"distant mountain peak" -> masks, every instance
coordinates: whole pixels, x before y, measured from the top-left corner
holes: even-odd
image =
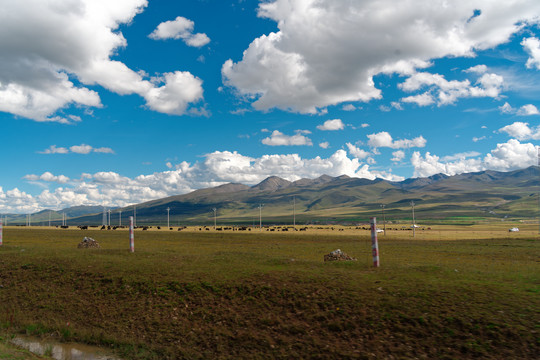
[[[324,174],[322,175],[315,179],[313,179],[322,183],[323,182],[328,182],[334,180],[334,178],[328,175]]]
[[[251,189],[255,190],[264,191],[275,191],[281,189],[287,188],[293,184],[289,181],[276,176],[270,176],[258,184],[251,187]]]

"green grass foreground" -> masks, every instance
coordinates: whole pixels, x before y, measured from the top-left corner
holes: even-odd
[[[372,268],[370,236],[366,231],[336,233],[309,231],[305,233],[136,231],[134,253],[128,253],[129,241],[127,231],[96,231],[7,228],[4,232],[4,244],[0,249],[0,320],[6,334],[53,335],[64,341],[73,341],[109,347],[125,359],[311,358],[315,359],[374,358],[431,358],[444,359],[467,358],[536,358],[540,352],[539,320],[540,306],[540,242],[537,235],[499,233],[477,239],[474,232],[461,231],[459,239],[449,240],[436,231],[419,233],[415,241],[409,232],[393,232],[379,237],[381,268]],[[323,263],[323,255],[339,248],[359,261]],[[100,243],[102,249],[76,249],[83,236],[91,236]]]

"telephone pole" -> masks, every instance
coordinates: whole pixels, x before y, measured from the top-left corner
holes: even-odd
[[[415,204],[414,201],[411,201],[410,203],[412,208],[412,212],[413,228],[413,237],[415,237],[415,221],[414,208]]]
[[[385,210],[385,204],[381,204],[383,219],[383,234],[386,235],[386,227],[384,208]]]
[[[295,196],[293,196],[293,227],[295,230]]]

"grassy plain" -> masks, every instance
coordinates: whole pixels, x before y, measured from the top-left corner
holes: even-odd
[[[26,333],[109,347],[126,359],[225,358],[440,358],[537,358],[540,351],[539,321],[540,307],[540,242],[537,225],[496,223],[471,226],[432,226],[430,230],[416,229],[414,239],[410,230],[400,230],[401,226],[387,226],[387,236],[379,235],[381,268],[372,268],[370,232],[349,227],[311,228],[301,232],[253,231],[240,232],[187,229],[135,231],[135,253],[128,253],[128,233],[124,230],[113,231],[8,227],[4,229],[4,244],[0,249],[0,320],[6,334]],[[338,248],[359,260],[353,262],[323,263],[323,255]],[[90,236],[100,243],[101,249],[76,249],[83,236]],[[508,227],[520,227],[520,233],[507,233]]]

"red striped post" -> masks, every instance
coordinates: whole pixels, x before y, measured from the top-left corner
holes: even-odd
[[[1,218],[0,220],[0,246],[4,245],[3,244],[3,223]]]
[[[378,243],[377,234],[376,221],[376,217],[371,217],[373,218],[370,218],[371,231],[372,247],[373,263],[374,267],[379,267],[380,265],[379,256]]]
[[[130,252],[134,252],[134,220],[133,216],[130,216],[129,237],[130,235]]]

